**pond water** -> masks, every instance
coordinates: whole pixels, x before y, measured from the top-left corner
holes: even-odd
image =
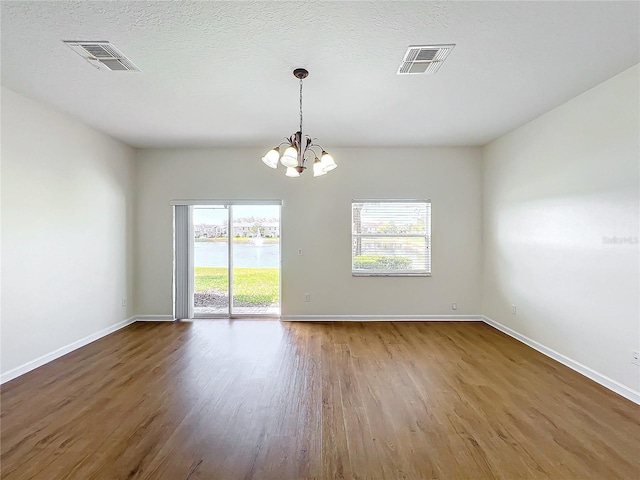
[[[239,268],[279,268],[280,264],[280,252],[278,243],[266,243],[260,246],[249,243],[234,242],[233,247],[233,266]],[[226,242],[195,242],[194,257],[194,265],[197,267],[228,267],[228,246]]]

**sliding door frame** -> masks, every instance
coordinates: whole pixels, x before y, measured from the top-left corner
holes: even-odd
[[[244,318],[272,316],[263,314],[246,314],[238,315],[233,313],[233,211],[233,206],[246,205],[256,206],[265,205],[280,206],[279,227],[279,283],[278,288],[280,312],[276,317],[281,318],[282,302],[282,221],[281,216],[283,200],[265,200],[209,199],[207,200],[174,200],[170,202],[173,210],[174,224],[174,249],[173,288],[173,305],[174,319],[178,319],[177,314],[180,304],[178,299],[190,298],[189,318]],[[228,244],[228,291],[229,299],[227,307],[227,314],[195,314],[194,307],[195,282],[193,277],[194,273],[193,207],[215,206],[226,207],[228,218],[227,236]],[[176,206],[188,206],[188,216],[189,222],[187,235],[190,240],[186,243],[187,253],[178,251],[180,243],[176,239],[181,238],[185,233],[177,230],[181,227],[176,222]],[[184,264],[182,264],[187,257],[189,279],[186,283],[187,292],[180,290],[185,288],[185,282],[178,280],[179,272],[183,272]]]

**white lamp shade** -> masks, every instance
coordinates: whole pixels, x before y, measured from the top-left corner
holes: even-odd
[[[280,160],[282,164],[286,167],[291,168],[298,166],[298,158],[297,160],[298,153],[295,147],[288,147],[285,151],[281,159]],[[290,176],[292,175],[287,175]]]
[[[300,175],[300,173],[293,167],[287,167],[285,174],[288,177],[293,177],[291,178],[299,177]]]
[[[279,159],[279,153],[276,149],[272,149],[263,157],[262,158],[263,163],[269,167],[275,169],[277,168],[277,164]]]
[[[313,166],[313,176],[316,177],[324,175],[328,172],[324,170],[324,165],[320,160],[316,159]]]
[[[333,159],[332,156],[325,152],[322,156],[321,162],[323,165],[323,169],[325,173],[337,168],[337,165]]]

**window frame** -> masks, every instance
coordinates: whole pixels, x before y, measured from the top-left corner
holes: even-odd
[[[353,277],[378,277],[382,276],[389,277],[429,277],[432,275],[431,240],[431,226],[432,216],[430,199],[353,199],[351,203],[351,271]],[[425,238],[425,253],[427,261],[426,269],[413,271],[411,270],[367,270],[361,269],[357,271],[354,267],[354,245],[358,238],[386,238]],[[425,213],[425,234],[409,233],[395,233],[391,234],[369,233],[366,234],[354,232],[354,206],[357,204],[368,204],[376,204],[407,203],[423,204],[426,206]]]

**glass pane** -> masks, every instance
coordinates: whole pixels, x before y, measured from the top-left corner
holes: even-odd
[[[353,243],[353,271],[363,271],[363,273],[369,273],[413,271],[427,271],[429,260],[426,237],[356,237]]]
[[[233,205],[232,210],[233,214],[232,279],[233,283],[232,314],[237,315],[253,314],[258,315],[280,315],[280,205]]]
[[[208,207],[193,207],[194,249],[194,314],[199,316],[218,315],[228,316],[229,312],[229,290],[228,280],[229,276],[228,247],[228,209],[222,206]]]
[[[352,207],[352,234],[395,234],[426,235],[429,229],[428,220],[429,203],[425,202],[373,202],[361,203],[353,202]]]

